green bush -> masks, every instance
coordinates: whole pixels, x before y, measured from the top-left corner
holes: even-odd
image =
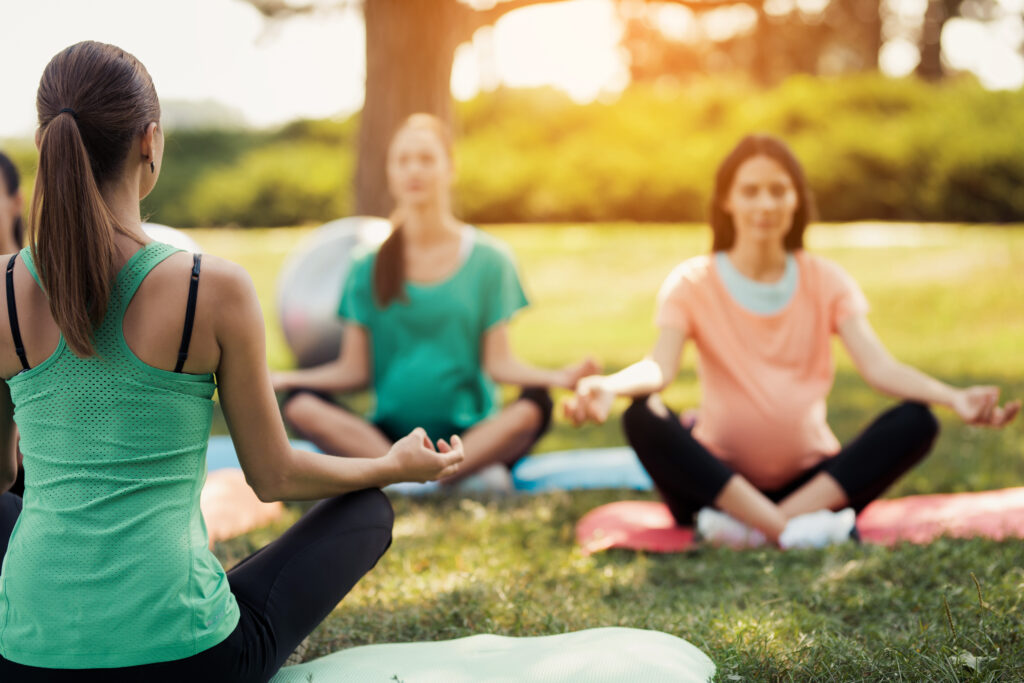
[[[767,92],[740,81],[708,81],[681,88],[633,87],[614,102],[578,105],[554,90],[499,90],[456,105],[457,169],[454,197],[459,216],[472,222],[607,221],[699,221],[705,218],[716,165],[745,133],[766,131],[788,140],[804,164],[823,220],[843,221],[866,219],[977,222],[1024,222],[1024,136],[1024,92],[989,92],[967,77],[932,86],[914,79],[891,79],[871,75],[832,79],[798,76]],[[303,120],[274,131],[185,131],[168,135],[162,179],[143,207],[157,221],[180,226],[211,225],[273,226],[323,221],[351,213],[358,116],[343,120]],[[19,166],[30,177],[33,164],[19,155]]]

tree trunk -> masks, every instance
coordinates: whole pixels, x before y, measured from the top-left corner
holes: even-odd
[[[752,62],[750,71],[755,82],[761,86],[768,87],[773,83],[774,74],[771,35],[773,28],[762,3],[756,7],[757,19],[752,37],[753,43]]]
[[[433,114],[450,124],[452,119],[451,74],[455,50],[459,43],[466,39],[466,8],[455,0],[365,0],[366,58],[366,81],[365,100],[360,121],[358,160],[355,181],[357,214],[387,216],[393,208],[386,181],[386,151],[390,138],[399,124],[412,113],[425,112]]]
[[[864,34],[864,47],[865,53],[864,70],[878,71],[880,51],[883,45],[883,29],[882,4],[881,0],[859,0],[857,7],[858,18],[862,23]]]
[[[944,25],[949,17],[945,0],[929,0],[924,17],[919,47],[920,55],[920,61],[916,70],[917,75],[925,80],[934,81],[940,80],[944,75],[944,70],[941,57],[941,35]]]

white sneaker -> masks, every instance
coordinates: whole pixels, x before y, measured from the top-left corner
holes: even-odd
[[[696,519],[697,531],[702,539],[714,545],[724,545],[735,548],[753,548],[765,545],[767,540],[762,532],[747,525],[716,509],[705,507],[698,511]]]
[[[785,528],[779,537],[779,546],[784,549],[795,548],[818,548],[849,541],[856,522],[856,513],[851,507],[837,512],[822,510],[797,516],[789,520]]]

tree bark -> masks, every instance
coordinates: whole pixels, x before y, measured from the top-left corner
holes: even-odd
[[[356,179],[356,212],[363,215],[388,216],[393,206],[386,183],[386,151],[390,138],[402,121],[412,113],[423,112],[434,114],[450,125],[452,120],[450,81],[455,49],[465,38],[465,6],[448,0],[366,0],[364,7],[366,35],[366,85],[364,106],[361,114]]]
[[[944,75],[944,69],[941,57],[941,35],[944,25],[950,16],[946,0],[929,0],[924,17],[919,47],[920,55],[920,61],[916,69],[917,76],[929,81],[937,81],[942,79]]]

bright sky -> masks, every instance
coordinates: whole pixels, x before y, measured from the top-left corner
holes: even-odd
[[[34,96],[40,74],[53,54],[76,41],[91,39],[114,43],[137,55],[147,66],[163,99],[216,100],[241,111],[249,122],[262,127],[301,117],[320,117],[349,113],[361,107],[364,72],[364,38],[360,13],[352,9],[268,24],[249,5],[237,0],[6,0],[0,15],[0,137],[27,136],[35,126]],[[629,78],[617,42],[621,31],[610,0],[573,0],[511,12],[492,30],[480,31],[473,42],[459,49],[451,83],[456,97],[465,98],[502,83],[514,86],[555,85],[582,102],[623,89]],[[950,21],[943,36],[948,59],[955,67],[974,70],[989,88],[1019,88],[1024,82],[1024,60],[1016,49],[1024,39],[1023,0],[999,0],[1018,15],[986,26],[963,20]],[[912,45],[893,41],[882,51],[882,68],[895,75],[911,72],[918,58]],[[666,10],[664,28],[683,37],[693,29],[686,15]],[[889,0],[904,12],[914,12],[920,0]]]

